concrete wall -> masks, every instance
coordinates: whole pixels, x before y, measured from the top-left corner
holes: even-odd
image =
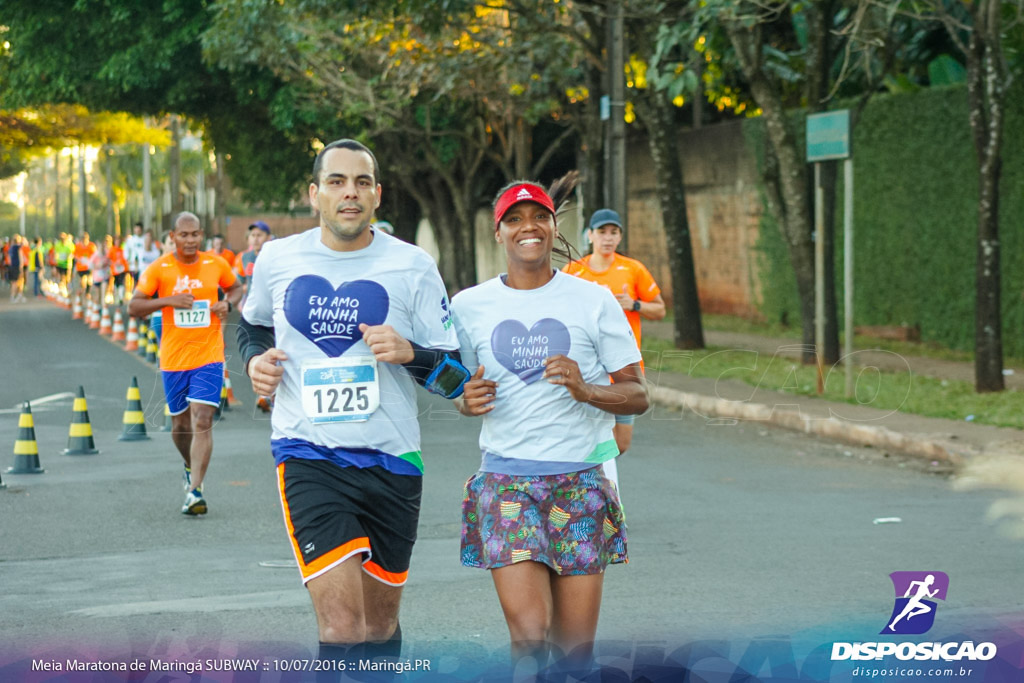
[[[757,316],[756,303],[760,295],[754,246],[757,240],[762,207],[757,188],[755,161],[745,147],[740,122],[731,122],[684,133],[679,140],[687,198],[687,209],[702,308],[703,312]],[[667,301],[671,301],[672,288],[663,223],[656,193],[653,166],[646,139],[631,139],[627,162],[629,184],[629,255],[642,261],[658,282]]]

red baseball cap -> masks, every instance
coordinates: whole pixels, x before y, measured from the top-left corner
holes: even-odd
[[[494,214],[495,227],[497,227],[503,217],[513,205],[526,201],[537,203],[555,214],[555,209],[552,200],[546,192],[538,186],[531,184],[517,184],[505,191],[499,198],[495,205]]]

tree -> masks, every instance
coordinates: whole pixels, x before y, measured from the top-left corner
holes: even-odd
[[[881,0],[862,0],[861,7],[870,8],[890,16],[903,16],[924,25],[939,25],[944,29],[949,41],[967,63],[963,76],[967,85],[969,121],[978,164],[978,200],[976,234],[975,351],[975,389],[979,392],[1002,391],[1005,387],[1003,372],[1001,294],[1001,264],[999,230],[1000,187],[1004,122],[1009,88],[1020,68],[1010,68],[1009,55],[1018,58],[1024,45],[1024,0],[976,0],[972,2]],[[950,56],[943,54],[928,60],[930,76],[936,79],[959,79],[959,66]],[[863,31],[858,28],[856,35],[864,41]]]
[[[14,108],[52,103],[79,103],[96,110],[112,110],[159,117],[170,112],[183,115],[207,128],[212,146],[228,156],[238,149],[246,151],[248,168],[261,167],[266,173],[238,173],[241,188],[269,205],[286,205],[294,198],[297,187],[308,173],[310,131],[299,123],[287,129],[277,126],[275,119],[289,118],[287,97],[280,97],[281,86],[267,70],[252,68],[233,74],[204,63],[200,38],[209,25],[211,13],[206,0],[178,0],[169,3],[156,0],[84,0],[70,4],[58,0],[6,0],[0,10],[0,26],[6,27],[2,43],[9,46],[0,52],[0,107]],[[295,138],[283,138],[283,130],[294,131]],[[282,159],[282,149],[293,156]]]
[[[398,179],[401,190],[415,198],[421,214],[429,218],[441,252],[441,274],[453,290],[476,284],[475,227],[476,212],[485,205],[503,178],[536,177],[569,135],[560,134],[535,156],[530,131],[559,107],[551,95],[551,73],[564,72],[566,51],[539,41],[523,40],[513,26],[515,19],[494,8],[437,8],[429,3],[410,3],[399,17],[386,8],[341,8],[329,13],[319,0],[255,7],[239,0],[220,4],[213,26],[204,39],[208,56],[227,69],[268,68],[290,89],[300,110],[317,121],[344,123],[345,135],[371,141],[388,176]]]

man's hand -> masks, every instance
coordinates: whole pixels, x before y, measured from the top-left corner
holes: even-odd
[[[217,315],[219,319],[224,320],[227,316],[229,312],[229,305],[227,300],[221,300],[212,304],[210,308],[211,313]]]
[[[481,416],[491,411],[494,407],[493,403],[496,396],[497,382],[483,379],[484,366],[480,365],[472,377],[465,383],[462,396],[458,399],[458,406],[461,413],[468,416]]]
[[[178,309],[191,309],[195,298],[190,292],[184,292],[164,298],[165,300],[170,307]]]
[[[363,335],[363,340],[373,353],[377,361],[397,364],[410,363],[415,357],[413,348],[409,341],[397,333],[395,329],[388,325],[379,325],[371,326],[363,323],[358,326],[360,331]]]
[[[259,396],[272,396],[281,382],[285,369],[280,365],[280,361],[285,361],[289,358],[283,350],[276,348],[271,348],[265,352],[250,359],[248,366],[248,372],[254,392]]]

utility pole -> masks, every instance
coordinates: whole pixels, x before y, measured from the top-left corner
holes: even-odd
[[[624,17],[623,0],[609,0],[608,9],[607,60],[606,75],[608,80],[609,112],[605,158],[606,163],[605,176],[606,180],[605,199],[607,206],[618,212],[624,225],[628,226],[626,174],[625,74],[625,58]],[[623,231],[622,248],[626,250],[629,231]]]
[[[144,230],[150,230],[154,229],[153,221],[154,215],[151,176],[151,146],[148,142],[143,145],[143,220]],[[156,235],[160,234],[160,230],[156,230]]]

